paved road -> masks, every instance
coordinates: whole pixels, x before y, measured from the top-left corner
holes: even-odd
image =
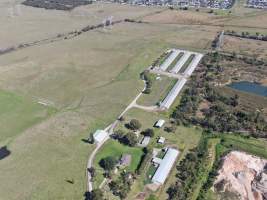
[[[138,99],[142,94],[146,87],[146,83],[143,89],[134,99],[124,110],[114,122],[107,127],[106,126],[105,131],[107,131],[109,135],[104,141],[100,143],[98,143],[96,147],[92,153],[90,155],[88,160],[86,172],[87,180],[87,192],[91,192],[93,189],[93,185],[91,179],[91,175],[88,169],[90,169],[93,165],[94,158],[99,149],[101,148],[106,141],[110,138],[109,136],[112,135],[115,128],[119,122],[120,117],[122,117],[127,111],[131,109],[131,108],[136,106],[136,102]],[[145,84],[145,81],[144,82]]]

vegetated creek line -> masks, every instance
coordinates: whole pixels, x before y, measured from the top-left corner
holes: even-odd
[[[73,39],[71,38],[77,37],[83,33],[94,30],[99,28],[103,28],[117,24],[124,22],[125,22],[126,19],[122,19],[124,20],[117,20],[107,24],[101,23],[94,25],[89,25],[77,31],[77,30],[61,34],[57,34],[57,35],[52,37],[34,41],[33,42],[23,43],[20,44],[15,46],[11,46],[3,49],[0,48],[0,55],[1,55],[13,52],[14,51],[23,49],[29,47],[42,45],[64,40]]]

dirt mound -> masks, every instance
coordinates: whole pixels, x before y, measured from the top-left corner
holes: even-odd
[[[267,195],[267,160],[241,152],[233,151],[227,155],[224,159],[223,166],[219,171],[219,175],[214,185],[214,187],[218,194],[224,199],[230,199],[253,200],[262,200],[266,199]]]

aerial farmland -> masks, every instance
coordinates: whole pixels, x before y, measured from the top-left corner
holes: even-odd
[[[190,195],[185,199],[197,199],[197,195],[216,196],[210,189],[204,190],[210,171],[214,170],[218,159],[214,154],[222,156],[232,149],[243,151],[266,159],[265,123],[267,112],[267,97],[258,95],[244,93],[230,88],[226,84],[244,81],[256,83],[266,86],[266,41],[247,38],[256,35],[261,37],[267,34],[267,15],[265,10],[245,7],[243,1],[238,1],[228,10],[201,8],[190,7],[186,10],[179,7],[158,6],[154,5],[144,6],[120,3],[102,2],[83,2],[79,5],[63,6],[59,9],[50,8],[51,4],[43,6],[42,0],[33,5],[31,1],[2,0],[0,4],[0,188],[0,200],[92,199],[100,193],[112,199],[179,199],[176,193],[169,193],[170,189],[177,191],[176,186],[181,184],[178,178],[187,161],[187,154],[195,154],[192,149],[200,149],[199,144],[207,144],[208,155],[199,162],[201,166],[193,169],[202,169],[203,178],[186,181],[193,186],[190,192],[181,185],[181,192]],[[229,131],[220,126],[210,125],[214,121],[222,123],[228,120],[220,120],[208,110],[216,108],[217,116],[224,116],[218,106],[223,104],[226,113],[237,118],[229,118],[229,122],[238,124],[228,127]],[[224,30],[234,31],[236,36],[226,35],[221,49],[216,53],[212,48],[212,44],[219,33]],[[226,96],[214,100],[208,97],[212,93]],[[252,113],[245,119],[252,121],[239,122],[244,113]],[[243,135],[227,134],[231,132],[245,133]],[[96,137],[95,133],[106,133],[101,137]],[[213,137],[212,133],[221,133],[220,137]],[[172,164],[168,166],[163,164],[166,160]],[[130,187],[115,190],[122,185]],[[162,176],[163,167],[168,172]],[[176,159],[168,158],[171,153]],[[254,120],[256,110],[259,116]],[[53,1],[57,6],[59,1]],[[155,126],[160,121],[161,126]],[[112,163],[111,167],[105,163]],[[99,140],[96,144],[93,139]]]

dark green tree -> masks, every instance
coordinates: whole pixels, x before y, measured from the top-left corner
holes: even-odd
[[[113,156],[108,156],[108,157],[101,159],[99,165],[100,163],[100,165],[104,170],[109,171],[113,170],[114,169],[117,162],[116,158],[112,157]]]

